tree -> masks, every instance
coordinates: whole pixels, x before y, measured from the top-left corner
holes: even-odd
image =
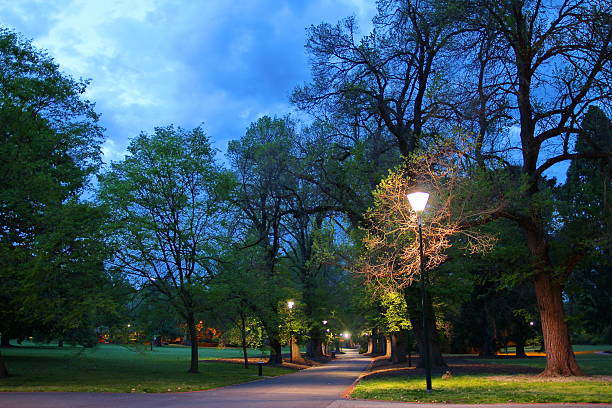
[[[606,295],[612,285],[610,274],[610,237],[612,189],[610,185],[612,172],[609,158],[595,160],[576,159],[572,161],[568,169],[566,182],[555,192],[560,228],[556,233],[552,244],[553,258],[559,258],[579,247],[582,251],[576,251],[576,266],[568,277],[565,292],[569,299],[569,314],[575,332],[580,331],[585,335],[584,340],[606,341],[612,340],[612,326],[604,322],[612,321],[610,297]],[[596,151],[612,151],[612,122],[599,107],[591,106],[582,120],[582,131],[578,136],[575,149],[577,153],[586,153]]]
[[[288,170],[291,162],[291,156],[289,150],[293,145],[293,124],[289,118],[279,119],[264,116],[250,126],[241,140],[229,142],[228,155],[238,183],[233,199],[235,204],[241,211],[241,216],[245,221],[242,226],[244,246],[257,246],[259,257],[253,259],[252,270],[255,275],[255,282],[262,282],[266,287],[259,301],[251,306],[256,315],[264,326],[270,345],[270,363],[277,364],[282,363],[279,323],[279,305],[284,304],[286,292],[280,288],[286,285],[286,279],[282,279],[279,263],[284,233],[282,225],[283,218],[287,215],[286,201],[289,193],[285,187],[291,185],[294,178]]]
[[[378,2],[378,13],[374,20],[374,31],[359,40],[354,19],[348,18],[335,25],[325,24],[311,27],[306,47],[312,58],[312,83],[296,89],[291,97],[293,103],[327,125],[331,137],[323,141],[331,153],[320,156],[327,158],[320,177],[307,177],[340,206],[355,227],[369,227],[362,215],[371,203],[371,195],[362,189],[369,184],[368,192],[374,189],[387,170],[398,164],[401,156],[408,157],[420,147],[425,147],[430,135],[449,129],[447,107],[453,99],[460,99],[464,96],[451,94],[446,79],[451,76],[455,56],[449,52],[455,39],[464,29],[462,2],[416,1],[389,1]],[[435,327],[431,326],[430,338],[437,338]],[[359,170],[358,179],[350,171]],[[439,353],[434,360],[444,361]]]
[[[206,317],[223,331],[222,338],[231,344],[240,344],[243,350],[244,367],[248,369],[248,347],[263,348],[264,332],[262,328],[264,326],[257,316],[264,317],[263,311],[266,310],[268,283],[261,280],[256,271],[259,258],[261,254],[257,246],[235,247],[230,249],[220,270],[211,285],[209,293],[210,302],[206,305]],[[238,237],[231,237],[236,240],[235,244],[239,244]]]
[[[229,180],[214,162],[214,153],[208,138],[200,127],[189,131],[171,126],[155,128],[154,133],[150,135],[143,133],[129,143],[129,154],[124,161],[112,164],[110,169],[100,177],[100,199],[109,209],[112,216],[106,230],[115,251],[112,265],[118,273],[127,273],[138,287],[152,285],[165,295],[168,302],[182,317],[187,325],[191,344],[191,358],[190,373],[198,373],[198,346],[195,314],[206,286],[216,274],[222,248],[224,195],[229,188]]]
[[[0,353],[0,378],[4,378],[8,377],[9,373],[7,369],[1,354],[1,351]]]
[[[499,214],[518,223],[526,238],[533,268],[532,278],[537,299],[547,355],[547,365],[542,375],[547,376],[581,375],[581,371],[572,352],[563,306],[563,290],[567,277],[575,265],[576,254],[574,250],[557,262],[551,257],[550,188],[543,174],[557,163],[580,158],[601,158],[610,156],[611,152],[578,152],[572,149],[574,137],[580,132],[579,119],[589,105],[598,101],[609,102],[610,94],[609,48],[612,32],[609,22],[610,5],[604,2],[584,0],[568,0],[552,3],[512,0],[498,1],[480,0],[473,3],[475,7],[471,24],[477,34],[491,33],[481,38],[493,38],[498,47],[491,50],[488,72],[496,74],[487,76],[486,89],[499,89],[503,99],[510,101],[507,111],[511,120],[520,130],[516,138],[508,131],[503,139],[487,155],[490,163],[505,163],[518,189],[504,193],[510,206]]]
[[[21,309],[37,323],[32,328],[32,334],[37,340],[48,341],[58,339],[61,345],[64,341],[74,344],[80,344],[91,347],[97,344],[95,329],[98,323],[97,319],[100,314],[113,314],[115,307],[111,295],[106,289],[108,281],[104,265],[108,257],[108,249],[104,244],[102,226],[106,219],[106,215],[102,208],[93,204],[83,203],[72,200],[65,203],[45,221],[49,224],[46,232],[37,236],[37,244],[22,281],[24,294]]]
[[[439,109],[439,100],[445,98],[444,74],[449,71],[449,55],[445,52],[454,39],[463,29],[460,3],[432,1],[406,1],[387,0],[378,2],[378,12],[374,20],[374,31],[357,41],[357,29],[354,18],[347,18],[335,25],[324,23],[310,28],[306,48],[312,59],[313,83],[296,89],[291,99],[300,108],[314,114],[319,118],[332,119],[330,123],[350,123],[353,127],[359,127],[371,134],[383,127],[394,139],[401,155],[408,156],[419,147],[421,137],[437,127],[433,124]]]
[[[128,303],[130,307],[130,314],[120,323],[125,324],[126,320],[132,322],[139,332],[143,333],[145,339],[159,346],[163,345],[162,338],[169,338],[174,339],[183,335],[184,331],[180,329],[182,318],[173,307],[168,307],[167,297],[154,286],[145,286],[140,290],[133,293]]]
[[[86,214],[93,215],[96,211],[89,212],[91,206],[78,198],[87,190],[90,176],[97,171],[100,164],[100,147],[103,129],[98,125],[98,116],[92,103],[82,98],[88,81],[77,81],[62,73],[50,57],[7,29],[0,29],[0,165],[0,171],[3,175],[0,181],[0,288],[3,303],[0,312],[0,330],[3,342],[13,336],[23,337],[32,333],[33,328],[31,312],[23,307],[28,291],[42,292],[48,289],[56,295],[60,295],[62,283],[58,286],[51,280],[38,282],[31,277],[41,270],[39,260],[45,258],[53,264],[53,268],[44,267],[51,274],[61,274],[59,264],[67,259],[61,250],[51,253],[48,244],[57,236],[61,236],[64,244],[82,239],[90,243],[91,231],[70,229],[75,217],[81,208]],[[44,327],[48,334],[65,328],[56,327],[57,310],[39,308],[37,316],[46,319],[50,324]],[[90,255],[88,251],[83,251],[73,262],[74,268],[88,268],[99,259],[99,253]],[[78,307],[78,301],[73,304],[69,296],[60,300],[68,307]],[[98,282],[103,269],[88,269]],[[74,319],[69,325],[81,325]],[[61,249],[69,249],[70,243]]]
[[[487,197],[479,194],[482,190],[476,188],[466,169],[467,154],[470,145],[457,147],[448,141],[443,141],[429,151],[413,157],[382,181],[374,194],[375,202],[366,215],[368,222],[364,237],[364,253],[356,271],[365,276],[380,293],[398,290],[404,290],[412,323],[421,351],[425,346],[422,341],[422,311],[418,306],[419,295],[412,283],[422,278],[417,236],[418,226],[416,214],[411,210],[406,198],[408,193],[419,185],[425,185],[431,196],[429,207],[423,225],[425,268],[432,270],[447,261],[449,248],[454,244],[469,252],[480,252],[489,250],[494,242],[494,237],[471,228],[487,221],[504,203],[492,203],[483,209],[473,203],[483,204]],[[436,365],[445,365],[436,338],[432,337],[431,345]],[[431,322],[436,321],[431,301],[425,303],[426,318]],[[412,174],[419,174],[419,178],[413,178]]]

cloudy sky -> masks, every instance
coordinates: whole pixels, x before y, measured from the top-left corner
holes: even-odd
[[[154,126],[172,124],[190,128],[202,123],[217,149],[225,150],[228,141],[240,137],[248,125],[262,115],[282,115],[291,111],[288,98],[294,86],[309,80],[308,60],[304,50],[307,26],[324,22],[334,23],[340,19],[352,15],[356,17],[364,31],[368,30],[375,11],[375,0],[54,0],[0,0],[0,23],[33,40],[35,46],[47,50],[65,72],[75,77],[92,79],[87,97],[95,102],[106,128],[105,161],[121,159],[129,139],[142,131],[150,132]]]

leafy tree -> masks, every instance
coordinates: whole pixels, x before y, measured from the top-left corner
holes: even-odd
[[[592,335],[604,343],[612,340],[612,326],[604,322],[612,322],[610,298],[607,294],[612,284],[610,273],[610,236],[612,191],[611,184],[612,169],[609,157],[598,160],[573,160],[568,169],[566,183],[557,190],[559,223],[561,227],[553,242],[553,253],[556,258],[568,252],[573,252],[576,266],[569,276],[564,291],[569,298],[569,312],[575,329]],[[582,122],[582,132],[578,137],[575,148],[578,153],[586,153],[596,151],[612,151],[612,124],[610,120],[600,108],[591,106]]]
[[[56,233],[66,238],[65,242],[81,239],[83,231],[69,231],[74,218],[64,219],[63,214],[76,214],[80,206],[86,213],[90,205],[79,201],[78,197],[87,189],[89,177],[100,165],[100,146],[102,139],[102,129],[92,103],[82,98],[87,82],[75,80],[63,74],[51,58],[8,29],[0,28],[0,158],[0,171],[3,175],[0,181],[0,286],[2,305],[0,312],[0,330],[5,345],[10,337],[30,335],[32,316],[22,306],[27,293],[26,281],[35,271],[41,255],[53,262],[54,268],[50,273],[62,273],[57,268],[64,255],[58,252],[50,256],[47,245]],[[74,263],[79,268],[88,269],[89,257],[84,251]],[[52,280],[40,283],[59,296],[64,282],[55,288]],[[50,324],[57,315],[57,310],[39,309]],[[29,279],[28,290],[45,291],[43,287],[36,287],[37,282]],[[89,271],[98,277],[103,271],[99,268],[96,273]],[[62,301],[67,306],[71,300],[65,297]],[[51,324],[49,330],[54,331],[58,328]],[[73,320],[68,326],[81,324]]]
[[[222,249],[224,196],[229,188],[229,180],[214,162],[214,152],[207,137],[199,126],[190,131],[170,126],[156,128],[152,135],[143,133],[133,140],[128,149],[130,154],[121,162],[113,163],[110,169],[100,177],[100,197],[111,213],[111,218],[106,231],[115,250],[113,266],[118,272],[128,274],[136,286],[152,285],[165,295],[168,302],[181,316],[187,325],[191,343],[191,364],[188,372],[198,373],[198,352],[196,322],[195,314],[206,286],[217,273],[217,266]]]
[[[552,189],[543,174],[555,164],[579,158],[601,158],[610,156],[610,152],[597,151],[579,152],[572,149],[574,138],[580,133],[579,118],[589,105],[597,101],[610,101],[610,73],[608,67],[612,31],[608,22],[610,9],[607,3],[585,0],[568,0],[552,3],[511,0],[499,1],[479,0],[472,3],[473,17],[470,23],[471,31],[486,41],[493,41],[497,46],[488,49],[485,89],[499,89],[501,99],[509,101],[507,109],[508,120],[520,129],[516,138],[509,130],[485,154],[490,167],[499,174],[499,165],[503,165],[513,181],[509,190],[499,182],[494,194],[502,190],[509,206],[498,214],[517,223],[526,237],[532,264],[531,279],[535,288],[547,355],[547,366],[542,375],[551,376],[581,375],[581,371],[572,351],[564,312],[562,290],[569,274],[574,267],[575,251],[568,252],[562,259],[553,259],[551,252]],[[465,50],[466,57],[479,58],[473,53],[482,48],[474,47]]]
[[[408,319],[408,312],[405,298],[402,293],[391,291],[382,294],[381,304],[382,310],[381,318],[383,326],[391,341],[391,350],[386,351],[391,354],[391,361],[396,364],[401,363],[406,361],[406,346],[403,341],[405,336],[401,333],[410,327],[410,323]]]
[[[108,284],[108,278],[105,271],[104,264],[108,257],[108,250],[104,244],[104,238],[101,231],[106,215],[101,208],[92,204],[80,203],[73,200],[66,203],[46,220],[49,224],[48,232],[38,235],[37,244],[22,281],[24,293],[22,308],[36,323],[32,328],[35,339],[43,341],[59,339],[61,345],[65,341],[74,344],[92,346],[97,343],[97,336],[95,332],[99,315],[114,313],[115,306],[109,292],[104,290]]]
[[[296,89],[291,100],[300,108],[310,113],[329,127],[331,136],[321,144],[331,152],[319,156],[327,159],[321,172],[321,176],[307,178],[337,202],[354,226],[370,228],[363,215],[371,202],[370,193],[388,170],[398,164],[401,156],[408,157],[420,147],[424,147],[431,135],[449,129],[447,117],[452,113],[451,102],[464,96],[452,93],[447,83],[456,56],[450,52],[455,39],[465,28],[462,16],[465,12],[460,2],[418,1],[390,1],[378,2],[378,13],[374,20],[374,31],[358,40],[357,29],[353,18],[348,18],[335,25],[323,24],[311,27],[306,47],[312,58],[312,83]],[[430,326],[430,338],[436,338],[435,327]],[[434,360],[442,362],[442,356],[439,352]]]
[[[208,303],[205,308],[205,317],[223,331],[222,337],[223,341],[233,344],[240,344],[243,350],[243,359],[245,368],[248,368],[248,347],[264,348],[265,333],[263,329],[265,325],[256,316],[266,317],[267,295],[270,286],[261,279],[256,268],[261,254],[260,249],[256,245],[246,247],[232,247],[225,258],[225,262],[220,265],[219,273],[211,283]]]
[[[426,239],[424,269],[433,270],[448,260],[448,252],[452,245],[460,246],[464,251],[475,253],[489,250],[495,241],[493,236],[472,228],[488,220],[503,203],[492,203],[484,210],[479,206],[489,199],[477,189],[466,171],[470,144],[463,146],[441,140],[439,144],[420,155],[415,155],[403,166],[389,173],[374,193],[375,203],[366,214],[369,221],[363,240],[364,252],[357,272],[363,274],[379,292],[394,291],[398,288],[404,291],[411,321],[421,350],[427,346],[423,344],[421,294],[414,283],[422,278],[419,252],[417,215],[411,210],[406,197],[417,185],[425,185],[431,196],[428,211],[424,214],[423,235]],[[436,336],[431,336],[432,357],[436,365],[445,365]],[[430,294],[426,294],[425,309],[428,323],[436,321]],[[418,172],[419,178],[411,177]]]
[[[450,96],[445,94],[444,78],[449,69],[451,58],[446,50],[463,28],[461,17],[462,9],[459,2],[385,0],[378,2],[378,12],[373,21],[375,30],[359,39],[354,18],[347,18],[335,25],[324,23],[310,28],[306,48],[312,59],[311,67],[313,82],[295,90],[291,99],[296,105],[320,118],[331,119],[332,124],[350,123],[354,131],[356,126],[372,135],[382,128],[393,137],[401,155],[407,156],[419,147],[421,137],[437,127],[434,123],[441,106],[440,101]]]
[[[279,323],[279,305],[284,304],[288,295],[282,288],[287,286],[287,276],[283,277],[283,269],[279,263],[281,255],[284,233],[282,223],[287,214],[286,201],[289,195],[287,187],[293,184],[294,179],[289,170],[291,163],[290,149],[293,144],[294,132],[293,124],[290,119],[275,119],[265,116],[250,126],[240,140],[229,142],[228,155],[238,183],[233,199],[236,206],[241,210],[243,238],[244,246],[255,246],[259,256],[252,259],[251,270],[253,274],[252,281],[263,285],[257,297],[257,303],[251,303],[254,312],[264,326],[270,346],[270,362],[274,364],[282,363]]]
[[[133,294],[131,303],[133,306],[131,313],[131,317],[127,321],[134,322],[134,326],[140,331],[144,333],[144,337],[147,341],[151,341],[162,347],[162,338],[176,338],[183,335],[183,331],[180,330],[181,317],[174,308],[168,308],[168,302],[166,296],[153,285],[143,287],[143,289]]]

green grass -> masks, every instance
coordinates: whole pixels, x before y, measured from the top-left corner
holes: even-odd
[[[608,403],[612,402],[612,383],[583,380],[574,380],[570,382],[526,381],[493,380],[483,376],[466,376],[454,376],[448,379],[434,378],[432,382],[433,391],[429,393],[424,392],[425,386],[423,378],[398,376],[394,377],[365,379],[358,385],[350,397],[365,399],[423,402],[464,403],[474,404],[483,403],[497,403],[568,402]]]
[[[612,354],[608,355],[596,354],[575,354],[580,366],[586,375],[612,375]],[[487,359],[479,359],[479,362],[487,362],[492,363],[529,366],[544,369],[546,362],[545,357],[529,357],[527,358],[509,358]],[[574,351],[612,350],[611,346],[574,346]]]
[[[573,349],[575,352],[586,351],[612,351],[612,345],[572,345]]]
[[[364,378],[357,386],[350,397],[366,399],[422,402],[469,403],[496,403],[567,402],[612,403],[612,381],[581,379],[565,379],[558,381],[539,380],[531,376],[527,380],[525,375],[494,378],[495,373],[483,375],[457,375],[445,380],[436,375],[432,382],[433,391],[429,394],[424,391],[425,386],[423,377],[413,375]],[[612,375],[612,355],[588,354],[577,354],[577,358],[580,365],[587,375]],[[541,368],[545,367],[545,357],[531,357],[524,359],[478,359],[478,362],[486,362],[502,364],[526,365]]]
[[[190,355],[190,348],[172,346],[156,348],[152,352],[143,347],[138,348],[107,344],[90,349],[75,347],[18,347],[1,350],[10,374],[8,378],[0,380],[0,391],[70,391],[101,392],[169,392],[203,390],[257,379],[257,367],[251,366],[247,369],[238,364],[199,362],[200,374],[188,374]],[[241,349],[222,349],[200,348],[199,359],[215,359],[241,356]],[[294,371],[290,369],[267,366],[263,368],[265,377],[285,374]],[[249,350],[252,357],[261,356],[261,352],[257,350]]]

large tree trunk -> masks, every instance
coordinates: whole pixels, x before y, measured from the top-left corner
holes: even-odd
[[[374,349],[374,343],[373,338],[372,336],[368,336],[367,339],[367,354],[372,354]]]
[[[516,344],[515,349],[515,356],[521,358],[527,357],[525,350],[526,339],[527,339],[525,324],[522,319],[518,319],[515,325],[514,332],[514,339]]]
[[[527,357],[526,353],[525,352],[525,340],[522,338],[516,340],[516,347],[515,356],[521,358]]]
[[[390,359],[392,355],[392,350],[391,337],[389,336],[385,336],[385,352],[384,356],[388,359]]]
[[[541,274],[536,275],[534,280],[534,284],[540,316],[546,354],[546,369],[539,375],[544,376],[581,376],[583,374],[575,358],[572,348],[570,340],[563,307],[561,286],[553,280],[550,274]]]
[[[270,354],[268,362],[268,364],[272,364],[277,365],[282,364],[283,360],[282,359],[282,347],[280,341],[276,338],[271,338],[269,339],[270,347]]]
[[[296,340],[294,336],[292,336],[290,343],[292,356],[294,364],[295,363],[301,363],[305,361],[302,357],[300,347]]]
[[[403,363],[407,361],[406,352],[406,346],[401,332],[395,332],[391,334],[391,360],[393,364],[398,364]]]
[[[0,336],[0,347],[5,348],[11,347],[10,343],[10,339],[8,335],[9,334],[2,334],[4,335]]]
[[[496,330],[494,317],[490,314],[488,309],[485,304],[482,311],[484,326],[485,327],[481,327],[481,340],[479,350],[479,357],[490,357],[495,356],[497,351]]]
[[[420,295],[416,287],[408,287],[405,291],[405,297],[408,308],[409,317],[416,339],[419,352],[421,356],[424,356],[423,333],[422,327],[423,327],[420,303]],[[448,367],[442,355],[441,349],[438,340],[438,334],[435,323],[435,317],[431,303],[431,299],[428,295],[426,298],[426,310],[429,312],[427,317],[429,322],[428,326],[429,332],[430,354],[431,367]],[[424,367],[424,359],[420,358],[417,367]]]
[[[548,377],[565,376],[579,376],[583,374],[575,358],[571,345],[568,328],[565,319],[562,297],[562,283],[553,277],[553,267],[550,259],[548,246],[545,233],[541,227],[532,224],[526,229],[528,244],[535,272],[533,283],[539,312],[546,353],[546,369],[539,375]]]
[[[4,378],[8,377],[8,371],[6,367],[1,353],[0,354],[0,378]]]
[[[241,340],[243,353],[244,367],[244,368],[248,368],[249,364],[248,361],[247,340],[246,324],[245,317],[243,313],[240,314],[241,322],[241,328],[240,326],[241,332]]]
[[[197,332],[194,315],[190,314],[188,317],[187,322],[190,340],[191,346],[191,358],[190,369],[186,372],[191,373],[198,373],[198,343]]]
[[[380,341],[380,336],[377,328],[373,328],[372,331],[372,336],[373,348],[372,353],[377,354],[383,353],[382,352],[382,347]]]
[[[318,329],[314,328],[311,332],[311,336],[307,343],[307,347],[306,354],[308,358],[315,359],[320,359],[324,356],[323,347],[323,343],[320,337]]]

